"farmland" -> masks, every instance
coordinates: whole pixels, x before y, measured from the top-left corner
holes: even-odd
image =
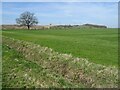
[[[105,65],[116,65],[117,67],[118,61],[117,63],[118,59],[118,38],[117,33],[118,33],[117,29],[102,29],[104,30],[98,29],[93,29],[89,30],[84,29],[80,30],[71,30],[67,29],[69,30],[36,30],[38,31],[32,30],[9,30],[3,31],[3,35],[9,37],[15,38],[21,40],[23,40],[35,43],[40,45],[43,46],[49,47],[58,52],[63,53],[71,54],[74,56],[78,57],[87,58],[91,61],[95,63],[97,63]]]
[[[96,29],[84,28],[80,29],[74,28],[70,28],[66,29],[59,29],[37,30],[4,30],[2,31],[3,39],[3,67],[5,67],[3,71],[3,86],[6,87],[61,87],[82,87],[80,88],[87,87],[116,87],[117,85],[117,70],[116,68],[118,64],[118,30],[116,29]],[[26,78],[30,78],[30,82],[26,80]],[[9,71],[12,69],[13,73]],[[15,78],[13,79],[10,78]]]

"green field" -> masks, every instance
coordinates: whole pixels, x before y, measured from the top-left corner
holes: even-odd
[[[0,43],[0,90],[2,87],[2,45]]]
[[[91,62],[92,62],[105,65],[108,66],[108,65],[117,66],[118,64],[118,30],[116,29],[87,29],[81,28],[83,29],[62,29],[64,30],[59,29],[53,30],[55,29],[43,30],[5,30],[1,33],[3,33],[3,36],[11,37],[16,39],[28,41],[34,43],[42,45],[40,46],[45,46],[49,47],[58,52],[63,53],[71,54],[76,57],[85,58],[86,58]]]
[[[51,88],[55,87],[60,88],[58,87],[69,88],[81,88],[98,87],[96,88],[117,87],[118,85],[118,72],[117,68],[118,64],[118,30],[116,29],[93,29],[83,28],[81,29],[70,28],[66,29],[58,29],[36,30],[3,30],[2,32],[3,38],[2,36],[3,41],[2,50],[2,87],[11,87],[34,88]]]

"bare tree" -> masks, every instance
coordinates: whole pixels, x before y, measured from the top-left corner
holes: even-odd
[[[27,26],[27,27],[29,30],[31,26],[38,24],[38,20],[37,19],[34,15],[34,13],[31,13],[27,11],[23,13],[22,13],[19,18],[16,19],[16,23],[22,26]]]

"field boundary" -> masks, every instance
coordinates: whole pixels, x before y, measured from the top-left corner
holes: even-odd
[[[10,38],[3,36],[3,43],[12,49],[13,48],[17,50],[18,52],[23,54],[23,55],[26,59],[36,63],[39,65],[43,66],[46,69],[51,70],[49,71],[57,73],[61,75],[72,82],[81,83],[87,87],[91,87],[104,88],[117,88],[118,86],[118,71],[117,67],[113,66],[113,67],[111,66],[107,67],[100,64],[96,64],[88,61],[87,59],[74,57],[72,55],[64,54],[59,53],[54,51],[50,48],[46,47],[43,47],[37,44],[34,44],[30,42],[27,42],[25,41],[12,38]]]

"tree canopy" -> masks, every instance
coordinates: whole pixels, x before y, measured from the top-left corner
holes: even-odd
[[[32,13],[27,11],[23,13],[22,13],[19,18],[16,19],[16,23],[22,26],[27,26],[27,27],[29,30],[31,26],[38,24],[38,20],[35,16],[34,13]]]

